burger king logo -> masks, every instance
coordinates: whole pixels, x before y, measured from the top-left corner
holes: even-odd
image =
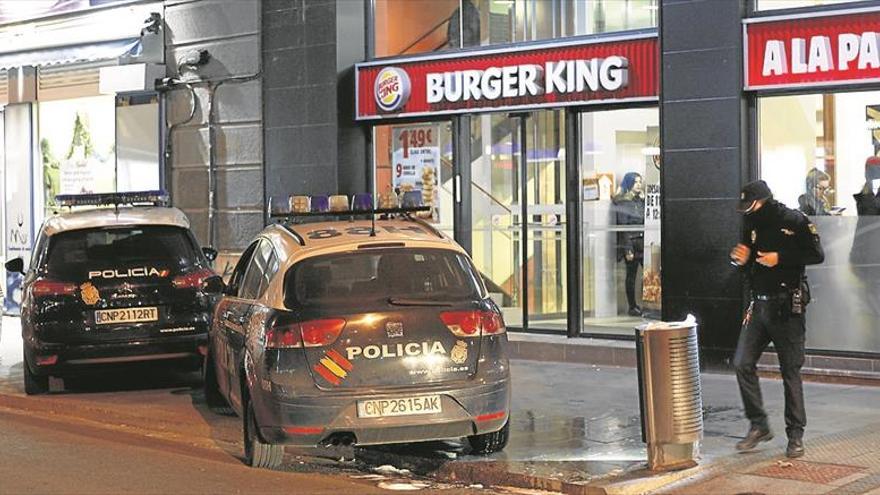
[[[410,96],[410,91],[411,87],[410,80],[406,72],[401,69],[394,67],[386,67],[380,71],[375,81],[375,100],[380,109],[386,112],[392,112],[401,109],[407,102]]]

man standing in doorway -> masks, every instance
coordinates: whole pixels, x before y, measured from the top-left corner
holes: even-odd
[[[742,191],[740,211],[745,215],[742,241],[730,252],[731,262],[746,269],[751,283],[751,302],[745,316],[734,359],[735,368],[746,415],[751,424],[748,435],[735,446],[740,450],[751,450],[760,443],[773,438],[764,408],[756,367],[758,360],[770,342],[774,344],[779,360],[785,394],[785,420],[788,439],[786,454],[790,459],[804,455],[803,434],[806,422],[802,383],[800,372],[805,356],[805,309],[809,299],[809,290],[805,276],[805,265],[823,263],[824,254],[816,228],[805,215],[774,200],[771,192],[765,181],[756,181],[745,185]]]

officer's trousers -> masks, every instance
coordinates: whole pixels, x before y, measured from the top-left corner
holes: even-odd
[[[804,315],[790,315],[788,299],[777,299],[769,301],[755,301],[750,321],[744,326],[739,339],[734,361],[739,386],[746,415],[753,427],[766,429],[768,425],[756,368],[756,364],[769,343],[773,343],[778,357],[780,370],[784,383],[786,432],[789,438],[801,438],[806,422],[802,381],[800,373],[805,357],[805,332]]]

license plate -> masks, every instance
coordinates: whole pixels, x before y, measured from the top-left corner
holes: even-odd
[[[358,417],[363,418],[370,418],[441,413],[442,411],[441,401],[439,395],[421,396],[392,399],[379,399],[358,401]]]
[[[105,310],[95,310],[95,321],[97,325],[146,322],[158,321],[158,307],[140,307],[138,308],[129,308]]]

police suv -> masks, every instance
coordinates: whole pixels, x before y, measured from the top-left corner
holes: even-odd
[[[188,362],[196,366],[202,364],[211,312],[223,285],[222,279],[209,268],[209,260],[217,255],[210,247],[200,250],[184,214],[176,208],[158,206],[167,198],[156,192],[58,196],[59,203],[66,207],[113,206],[66,212],[50,217],[42,224],[28,268],[20,257],[6,263],[7,271],[24,273],[21,319],[24,353],[24,385],[27,394],[47,393],[49,376],[60,377],[86,369],[118,363],[159,360]]]
[[[507,338],[500,310],[490,298],[477,270],[463,248],[411,213],[425,208],[401,208],[386,198],[375,211],[371,199],[358,195],[350,207],[345,197],[330,197],[331,213],[346,219],[313,223],[295,223],[307,216],[327,216],[328,197],[292,197],[292,220],[267,227],[244,252],[214,313],[205,379],[206,395],[210,407],[231,407],[242,417],[246,461],[254,467],[275,467],[281,462],[284,444],[301,446],[386,444],[467,437],[474,453],[490,453],[503,449],[507,443],[510,390]]]

